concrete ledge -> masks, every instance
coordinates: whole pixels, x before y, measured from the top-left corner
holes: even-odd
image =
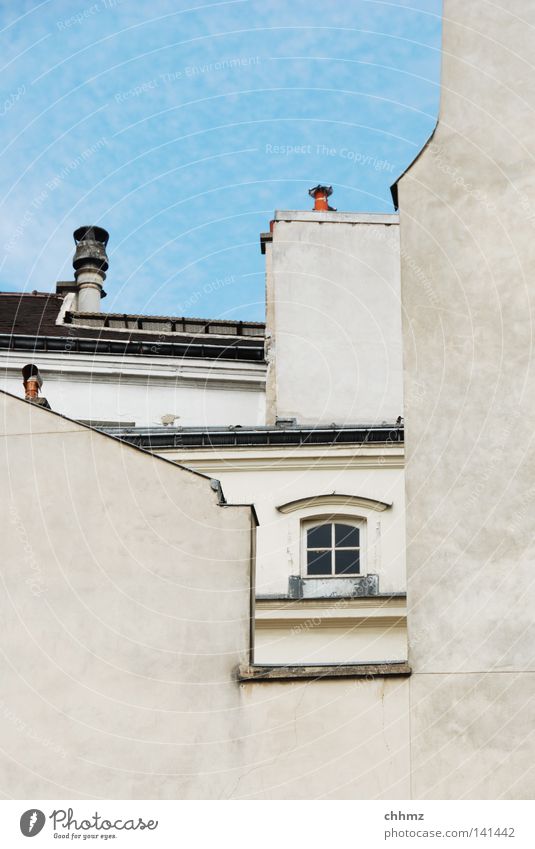
[[[359,663],[353,664],[291,665],[243,665],[239,667],[237,677],[240,682],[304,680],[314,680],[348,678],[370,678],[400,676],[411,676],[411,669],[407,662],[393,661],[367,664]]]
[[[300,599],[296,600],[287,594],[280,593],[257,594],[256,599],[257,603],[272,602],[286,602],[285,607],[292,606],[296,608],[307,607],[314,607],[318,602],[327,601],[332,604],[332,596],[327,596],[312,598]],[[368,606],[376,603],[377,599],[387,600],[394,599],[406,599],[406,592],[379,592],[375,596],[361,597],[350,596],[346,594],[337,598],[337,601],[358,602],[362,602]]]
[[[333,223],[360,224],[374,224],[395,225],[399,224],[399,215],[396,213],[370,213],[327,211],[305,210],[275,210],[274,217],[274,221],[291,221]]]

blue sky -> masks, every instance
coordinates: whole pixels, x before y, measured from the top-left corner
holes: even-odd
[[[110,231],[110,264],[103,310],[264,320],[264,264],[259,248],[259,233],[267,229],[274,209],[310,209],[307,189],[320,181],[334,185],[332,204],[340,210],[392,212],[389,186],[414,157],[435,126],[439,99],[441,0],[353,0],[349,2],[318,0],[242,0],[205,4],[191,0],[95,0],[4,3],[0,3],[1,56],[0,95],[1,145],[0,290],[53,291],[57,279],[72,279],[73,230],[83,224],[99,224]]]

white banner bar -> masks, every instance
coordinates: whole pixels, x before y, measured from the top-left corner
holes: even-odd
[[[222,845],[238,849],[286,849],[291,846],[306,849],[374,849],[378,847],[449,847],[457,849],[480,846],[532,849],[535,845],[534,803],[526,801],[255,801],[158,801],[144,800],[66,801],[0,801],[1,845],[7,847],[30,846],[41,847],[71,844],[104,846],[185,847],[213,849]],[[34,837],[35,844],[27,843]]]

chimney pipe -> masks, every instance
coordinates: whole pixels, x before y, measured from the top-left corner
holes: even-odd
[[[28,364],[22,368],[22,380],[25,392],[25,400],[50,409],[47,399],[39,396],[39,392],[42,386],[43,381],[38,369],[34,364]]]
[[[105,229],[95,226],[83,226],[74,231],[73,235],[76,246],[73,262],[77,287],[77,311],[82,312],[101,312],[100,300],[105,294],[102,287],[109,265],[106,251],[109,235]]]
[[[314,198],[314,211],[337,211],[329,205],[328,198],[333,192],[332,186],[318,185],[309,190],[309,195]]]

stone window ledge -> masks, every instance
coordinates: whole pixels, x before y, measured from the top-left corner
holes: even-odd
[[[297,680],[315,680],[349,678],[366,678],[371,679],[381,677],[406,676],[411,675],[411,669],[407,662],[396,662],[362,663],[349,664],[343,663],[312,665],[275,665],[257,664],[243,665],[239,667],[237,677],[240,682],[280,681]]]

